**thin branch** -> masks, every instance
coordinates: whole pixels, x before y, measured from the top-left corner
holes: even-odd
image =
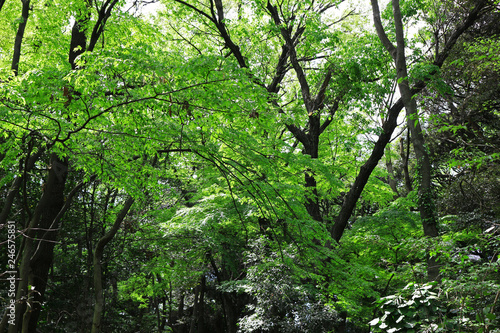
[[[199,48],[197,47],[181,34],[173,25],[169,23],[169,25],[177,34],[181,39],[193,47],[197,51],[199,55],[203,55],[203,54]]]
[[[66,141],[74,134],[82,130],[93,120],[105,114],[110,112],[114,109],[119,107],[131,104],[141,102],[152,100],[162,100],[158,97],[169,95],[196,87],[218,82],[228,81],[228,79],[221,79],[217,80],[209,81],[195,84],[170,91],[156,94],[152,96],[145,97],[126,101],[110,106],[85,120],[86,121],[75,129],[68,132],[65,138],[61,139],[57,139],[54,141],[63,143]]]
[[[321,86],[313,103],[313,109],[316,110],[322,108],[326,90],[328,87],[332,77],[333,71],[330,67],[327,72],[324,78]]]

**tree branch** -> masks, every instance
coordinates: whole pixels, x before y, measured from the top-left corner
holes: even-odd
[[[276,25],[280,30],[281,34],[285,41],[288,51],[289,56],[292,66],[294,69],[301,88],[301,91],[307,113],[310,114],[314,111],[310,93],[310,88],[305,75],[303,69],[298,61],[295,46],[295,42],[300,36],[303,33],[304,29],[303,27],[299,27],[294,35],[294,38],[291,37],[290,32],[287,28],[283,26],[277,9],[274,5],[273,7],[269,1],[267,4],[267,9]]]
[[[469,14],[465,21],[455,29],[455,30],[448,39],[445,44],[442,51],[438,54],[436,54],[434,65],[441,67],[459,38],[464,32],[476,22],[478,18],[482,16],[482,12],[489,4],[489,0],[478,0],[473,10]]]
[[[104,29],[107,19],[111,16],[111,12],[114,7],[118,2],[118,0],[107,0],[99,10],[99,16],[97,21],[94,26],[89,44],[88,51],[93,51],[94,48]]]
[[[176,2],[186,6],[189,8],[190,8],[199,14],[207,18],[212,22],[215,23],[215,19],[211,16],[203,11],[192,5],[184,1],[180,0],[173,0]]]
[[[378,36],[383,45],[393,58],[395,61],[396,55],[396,48],[389,39],[383,27],[381,20],[379,8],[378,4],[378,0],[371,0],[372,7],[373,13],[374,23],[377,33]]]
[[[355,181],[345,198],[340,211],[330,231],[332,238],[339,242],[348,223],[348,221],[356,204],[371,173],[383,155],[385,147],[390,140],[392,134],[397,124],[397,118],[404,105],[403,100],[400,98],[389,110],[385,121],[382,128],[383,130],[376,143],[369,158],[361,168]],[[488,0],[479,0],[475,7],[470,13],[464,23],[458,26],[446,43],[441,53],[435,57],[434,65],[441,67],[448,56],[459,37],[480,17],[481,11],[487,6]],[[418,94],[425,88],[427,82],[422,81],[418,81],[415,86],[411,89],[411,96]],[[384,45],[395,59],[395,46],[387,43],[388,39],[384,32],[383,36],[378,38],[382,39],[387,38]],[[376,15],[378,11],[378,4],[376,0],[372,0],[372,5],[377,5],[374,9],[374,18],[380,25],[377,29],[378,33],[381,25],[380,18],[380,14]]]
[[[286,44],[282,46],[282,51],[279,58],[278,62],[276,66],[275,75],[272,82],[266,87],[267,91],[271,93],[277,93],[279,90],[279,85],[282,81],[286,74],[288,70],[287,67],[287,61],[289,54],[289,50]]]

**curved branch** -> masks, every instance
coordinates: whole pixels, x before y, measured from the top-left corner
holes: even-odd
[[[371,2],[373,13],[374,23],[377,33],[378,36],[383,45],[393,58],[395,61],[396,57],[396,48],[393,44],[389,39],[383,27],[381,20],[378,2],[378,0],[371,0]]]
[[[216,22],[213,17],[203,11],[192,5],[184,1],[180,0],[173,0],[176,2],[186,6],[201,15],[207,18],[214,23],[216,23]]]

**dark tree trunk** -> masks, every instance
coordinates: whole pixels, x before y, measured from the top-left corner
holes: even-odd
[[[184,295],[183,293],[180,297],[178,307],[178,317],[181,318],[184,316]]]
[[[83,19],[81,20],[76,20],[73,25],[71,36],[70,48],[69,53],[68,60],[71,65],[72,69],[75,69],[76,67],[75,61],[77,57],[86,51],[86,36],[85,31],[83,28],[89,20],[87,19]]]
[[[305,183],[306,189],[310,191],[309,195],[306,199],[306,208],[310,216],[317,221],[324,221],[321,213],[317,188],[317,183],[313,173],[308,169],[305,174]],[[304,153],[308,155],[313,159],[317,159],[319,156],[319,139],[321,134],[320,131],[320,118],[316,115],[309,116],[309,132],[307,135],[307,142],[304,146]]]
[[[0,214],[0,225],[4,225],[7,222],[10,211],[15,198],[19,191],[22,184],[26,180],[24,175],[28,174],[31,171],[35,164],[43,153],[45,149],[39,149],[39,151],[35,154],[27,156],[25,162],[23,162],[23,176],[19,176],[15,178],[8,192],[3,205],[2,210]]]
[[[104,290],[102,278],[102,260],[105,246],[112,240],[118,231],[122,222],[128,213],[134,201],[133,197],[128,197],[119,213],[118,214],[113,225],[109,231],[103,236],[99,240],[94,251],[94,289],[96,301],[94,309],[92,328],[92,333],[99,333],[101,330],[102,320],[102,316],[104,308]]]
[[[206,289],[206,277],[202,275],[200,283],[196,288],[195,293],[195,298],[193,307],[193,311],[190,329],[188,333],[205,333],[207,330],[205,323],[204,297]]]
[[[195,292],[193,306],[193,310],[191,318],[191,322],[190,326],[189,333],[196,333],[196,326],[199,309],[199,304],[198,306],[199,300],[198,302],[200,291],[200,286],[198,286],[195,288]]]
[[[19,64],[21,55],[21,48],[25,30],[29,16],[30,6],[30,0],[21,0],[22,4],[22,19],[19,24],[15,39],[13,56],[12,60],[11,69],[14,73],[14,75],[18,75]]]
[[[234,300],[233,293],[229,293],[225,292],[226,293],[222,293],[223,304],[225,317],[226,327],[226,333],[236,333],[237,329],[238,315],[237,304]]]
[[[200,333],[204,333],[208,330],[205,324],[205,308],[204,299],[206,288],[206,279],[204,275],[201,277],[200,290],[200,294],[198,306],[198,318],[197,320],[198,324],[198,328],[197,332]]]
[[[348,221],[365,186],[372,172],[382,157],[384,153],[386,145],[390,140],[393,132],[397,125],[397,120],[399,113],[403,107],[403,101],[400,99],[391,107],[382,128],[382,133],[377,140],[370,156],[360,169],[353,185],[345,197],[340,211],[331,230],[331,235],[334,240],[339,242],[348,223]]]
[[[64,196],[64,192],[67,176],[68,164],[67,160],[62,160],[53,156],[49,177],[52,175],[53,180],[49,180],[45,189],[49,196],[47,204],[42,214],[36,235],[38,241],[35,245],[35,251],[30,261],[31,271],[30,285],[35,287],[36,293],[34,293],[33,302],[29,324],[29,332],[35,332],[42,307],[43,299],[47,284],[49,272],[53,259],[53,253],[59,229],[61,216],[57,218],[63,208],[65,200]],[[53,185],[49,184],[53,181]]]
[[[53,250],[60,220],[62,216],[64,203],[64,191],[67,174],[67,161],[60,159],[53,153],[51,160],[48,176],[44,187],[44,191],[36,207],[30,222],[25,232],[26,236],[19,268],[19,281],[16,296],[16,313],[20,315],[16,316],[16,325],[10,325],[8,333],[16,333],[22,326],[22,332],[35,333],[47,282],[48,274],[53,258]],[[28,285],[32,288],[28,291]]]

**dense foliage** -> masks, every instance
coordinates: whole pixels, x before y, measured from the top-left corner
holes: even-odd
[[[408,0],[376,1],[148,0],[0,1],[0,262],[2,317],[0,332],[199,332],[500,332],[500,84],[500,3],[496,0]]]

